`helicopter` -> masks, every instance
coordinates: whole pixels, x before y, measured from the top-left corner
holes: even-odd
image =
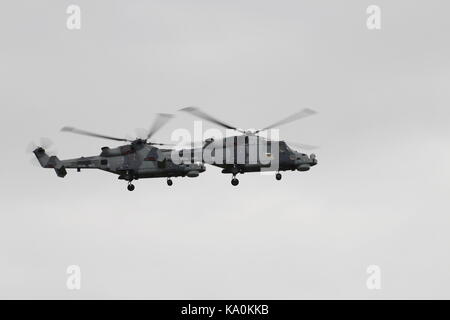
[[[305,108],[283,119],[261,129],[255,130],[250,129],[244,130],[217,119],[196,107],[188,107],[178,110],[208,121],[230,130],[236,131],[240,134],[215,140],[214,138],[209,138],[202,142],[202,149],[209,148],[213,156],[208,163],[215,166],[222,168],[222,173],[227,174],[232,174],[231,185],[236,186],[240,183],[236,176],[238,173],[243,174],[247,172],[276,171],[275,176],[276,180],[281,180],[282,176],[280,171],[307,171],[318,163],[315,153],[308,155],[293,149],[284,141],[274,141],[259,135],[261,133],[270,129],[316,114],[317,112],[309,108]],[[266,155],[273,160],[269,163],[264,162],[258,157],[256,161],[250,162],[249,160],[252,156],[252,150],[258,150],[258,156],[260,146],[266,147]],[[302,144],[296,144],[299,148],[307,150],[318,148],[314,146]],[[223,155],[232,153],[231,161],[227,161]],[[273,143],[277,144],[278,150],[271,150]],[[274,160],[277,164],[275,168],[270,165]],[[219,150],[219,159],[215,158],[214,155]],[[244,161],[238,161],[238,159],[244,159]]]
[[[82,130],[72,127],[63,127],[60,131],[74,133],[99,138],[107,139],[115,141],[126,142],[127,144],[114,148],[106,147],[102,147],[100,155],[63,160],[55,156],[49,156],[43,146],[37,146],[33,151],[41,166],[45,168],[53,168],[57,176],[62,178],[66,176],[68,169],[75,169],[79,172],[83,169],[97,169],[119,175],[118,179],[124,180],[128,182],[127,189],[132,192],[135,188],[132,181],[144,178],[155,178],[166,177],[168,187],[173,185],[172,177],[198,177],[200,173],[205,172],[205,166],[201,163],[186,163],[176,164],[171,161],[170,154],[173,149],[159,148],[155,146],[164,146],[169,144],[151,142],[150,139],[163,125],[173,117],[173,115],[167,114],[158,114],[153,124],[147,134],[145,138],[137,138],[133,140],[122,138],[118,138]]]

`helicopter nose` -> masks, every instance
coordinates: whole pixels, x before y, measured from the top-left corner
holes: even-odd
[[[200,172],[204,172],[206,169],[205,165],[203,163],[199,162],[198,162],[195,164],[199,167],[200,171]]]
[[[310,158],[312,161],[312,165],[316,165],[317,163],[317,159],[315,154],[313,152],[310,156]]]

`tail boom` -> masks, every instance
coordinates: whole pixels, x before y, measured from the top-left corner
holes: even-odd
[[[43,168],[52,168],[56,171],[57,176],[62,178],[66,176],[67,172],[62,162],[55,156],[49,156],[42,147],[37,147],[33,152],[38,160],[40,164]]]

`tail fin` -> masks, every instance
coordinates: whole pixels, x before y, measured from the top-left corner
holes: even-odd
[[[37,158],[40,164],[43,168],[54,168],[55,172],[56,172],[57,176],[63,178],[67,173],[67,172],[64,166],[60,160],[55,156],[48,156],[45,151],[42,147],[36,148],[33,152]]]

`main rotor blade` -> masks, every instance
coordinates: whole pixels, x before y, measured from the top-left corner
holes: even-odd
[[[39,139],[39,144],[37,144],[33,141],[30,142],[27,147],[26,150],[27,153],[30,153],[36,149],[36,148],[41,147],[44,149],[46,149],[50,148],[53,144],[53,142],[48,138],[43,137]]]
[[[61,129],[61,131],[65,132],[69,132],[78,134],[83,135],[94,137],[107,139],[111,140],[128,142],[132,142],[133,141],[123,138],[118,138],[104,135],[91,132],[71,127],[66,126]]]
[[[308,108],[305,108],[300,111],[287,117],[268,126],[255,132],[256,133],[267,130],[271,128],[275,127],[292,122],[309,116],[317,113],[317,112],[313,110]]]
[[[219,120],[207,114],[199,109],[195,107],[187,107],[179,110],[179,111],[183,111],[191,114],[198,117],[216,124],[226,128],[242,132],[243,131],[239,129],[226,123]]]
[[[173,115],[169,114],[161,113],[159,113],[155,119],[148,133],[146,138],[147,140],[151,138],[154,134],[172,118],[173,118]]]

